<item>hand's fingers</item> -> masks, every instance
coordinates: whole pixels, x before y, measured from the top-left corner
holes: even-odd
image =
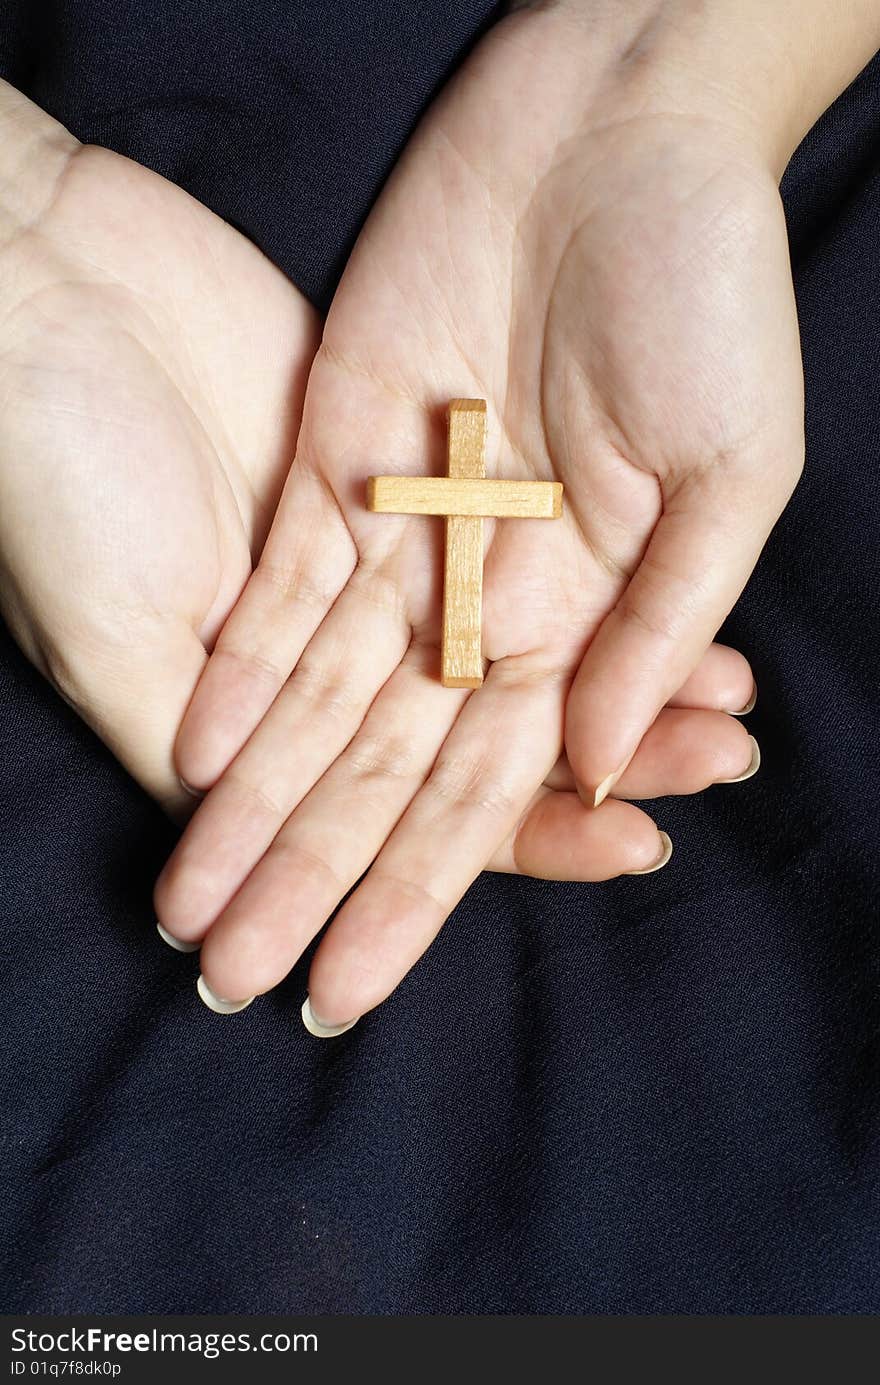
[[[317,952],[311,969],[310,988],[315,1014],[327,1024],[343,1023],[383,1000],[424,952],[463,893],[517,824],[559,749],[563,691],[558,684],[519,685],[509,682],[501,665],[494,665],[482,689],[471,697],[442,749],[431,775],[411,804],[359,888],[344,905]],[[657,859],[659,844],[656,831],[645,852],[646,863]]]
[[[355,736],[372,702],[406,653],[411,634],[404,614],[392,596],[397,585],[384,582],[377,573],[363,579],[358,569],[304,652],[293,674],[244,749],[198,809],[156,884],[155,901],[159,920],[172,935],[191,942],[201,938],[235,894],[294,810]],[[337,814],[334,825],[341,832],[347,830],[344,818]]]
[[[720,464],[691,476],[667,501],[643,559],[615,609],[606,618],[587,651],[571,691],[566,712],[566,749],[584,801],[598,804],[614,786],[658,712],[689,677],[744,586],[792,487],[779,480],[757,475],[754,467]],[[793,485],[794,467],[782,469]]]
[[[702,708],[725,712],[731,715],[744,715],[754,707],[755,679],[748,661],[741,653],[723,644],[713,643],[708,648],[692,673],[678,690],[669,698],[668,706]]]
[[[194,789],[205,790],[218,779],[268,710],[305,648],[355,567],[357,552],[340,510],[314,471],[295,462],[287,481],[273,527],[257,567],[223,628],[181,727],[175,752],[180,777]]]
[[[555,792],[543,787],[536,795],[517,827],[494,854],[487,866],[488,870],[526,875],[545,879],[575,881],[603,881],[622,875],[641,875],[651,873],[666,864],[671,854],[671,842],[641,810],[630,804],[609,800],[598,809],[586,808],[575,792]],[[313,998],[317,1012],[322,1013],[319,996]]]
[[[240,756],[233,772],[221,781],[201,806],[157,884],[157,910],[171,932],[194,942],[203,936],[266,849],[283,821],[324,770],[328,757],[342,748],[341,727],[332,736],[303,724],[307,706],[295,681]],[[663,752],[663,713],[617,791],[616,796],[638,798],[695,791],[732,774],[733,762],[743,752],[735,731],[718,722],[695,722],[689,735],[686,722],[672,722],[676,733],[667,753]],[[746,689],[753,687],[749,663],[733,649],[712,644],[687,684],[671,700],[671,705],[741,705]],[[347,634],[342,619],[327,643],[331,648],[337,639],[352,652],[348,670],[362,689],[377,679],[357,662],[358,650],[370,657],[374,649],[396,642],[396,632],[376,631],[376,640],[365,639],[357,598],[350,605],[356,628]],[[548,775],[548,786],[569,791],[576,785],[566,758]],[[335,714],[337,699],[319,699],[317,717]],[[173,798],[181,798],[176,784],[171,787]],[[345,598],[336,614],[344,617]]]
[[[210,931],[202,949],[202,973],[214,994],[229,998],[248,996],[270,989],[284,977],[342,899],[369,866],[403,812],[428,775],[439,748],[461,708],[467,694],[442,687],[436,677],[435,660],[413,648],[376,699],[360,731],[287,822],[264,857]]]
[[[714,642],[706,652],[692,675],[669,701],[668,708],[714,709],[735,716],[747,715],[754,707],[758,695],[749,662],[738,651]],[[686,736],[685,753],[689,760],[694,752],[707,756],[707,773],[711,773],[713,751],[710,733],[713,727],[720,728],[722,739],[719,749],[723,754],[725,746],[735,753],[741,748],[722,721],[713,723],[698,721],[693,724],[693,737],[687,730],[687,723],[669,723],[676,727],[676,743],[668,755],[669,778],[657,792],[656,796],[699,791],[679,786],[689,782],[697,783],[704,775],[692,772],[687,780],[679,774],[679,747],[683,745],[682,736]],[[631,776],[629,769],[613,793],[618,798],[655,796],[638,791],[643,787],[642,760],[643,740],[635,757],[635,770]],[[564,753],[545,780],[547,787],[567,792],[576,790],[576,780]],[[662,711],[655,726],[659,729],[665,724]],[[650,744],[656,748],[657,739],[649,729]],[[717,781],[707,777],[701,787]],[[718,777],[724,777],[724,765]]]
[[[754,757],[754,742],[741,722],[721,712],[669,707],[663,710],[646,733],[626,769],[610,792],[617,799],[640,799],[697,793],[715,784],[737,781],[746,775]],[[566,757],[561,757],[545,781],[547,787],[564,792],[576,791],[576,780]]]

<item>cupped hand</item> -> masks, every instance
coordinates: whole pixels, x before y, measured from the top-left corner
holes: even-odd
[[[0,82],[0,609],[22,648],[102,737],[143,786],[173,814],[192,802],[181,788],[173,760],[174,739],[213,640],[244,585],[268,529],[293,452],[306,377],[317,342],[317,316],[284,276],[251,244],[177,187],[110,151],[83,146],[18,92]]]
[[[483,42],[417,132],[363,231],[334,301],[310,378],[295,463],[261,561],[220,637],[180,732],[177,763],[186,781],[210,792],[157,886],[158,917],[175,937],[202,944],[203,977],[215,995],[237,1002],[276,984],[359,879],[314,956],[309,983],[313,1011],[330,1026],[346,1022],[383,999],[422,952],[483,866],[589,880],[651,867],[667,853],[653,821],[624,798],[694,790],[753,770],[756,747],[728,715],[749,700],[753,678],[743,658],[710,643],[746,579],[796,479],[802,450],[802,376],[783,218],[773,177],[735,124],[650,106],[656,93],[568,17],[551,9],[504,20]],[[367,513],[365,479],[376,472],[442,473],[446,400],[455,395],[489,401],[489,475],[562,480],[567,501],[562,522],[487,521],[484,604],[485,685],[470,695],[438,685],[442,527],[437,520]],[[557,788],[540,788],[564,750]]]

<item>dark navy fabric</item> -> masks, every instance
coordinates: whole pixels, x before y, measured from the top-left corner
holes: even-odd
[[[268,0],[4,0],[0,6],[0,72],[83,139],[115,149],[172,179],[250,236],[318,305],[325,308],[364,217],[420,112],[499,7],[490,0],[423,0],[419,3]]]
[[[335,1043],[311,1040],[298,1020],[308,965],[236,1018],[217,1018],[195,998],[197,959],[171,953],[154,932],[149,890],[174,838],[164,819],[4,637],[0,649],[0,892],[3,1060],[0,1117],[0,1276],[3,1307],[18,1311],[848,1313],[880,1311],[880,951],[876,751],[878,620],[877,543],[880,413],[880,62],[873,63],[799,150],[785,181],[807,373],[808,469],[724,635],[752,657],[761,695],[751,722],[765,760],[756,780],[655,806],[677,852],[660,875],[586,888],[483,875],[422,963],[383,1007]],[[2,0],[0,70],[84,138],[109,144],[172,177],[252,236],[317,302],[326,302],[352,239],[417,114],[493,10],[487,2],[196,0]]]

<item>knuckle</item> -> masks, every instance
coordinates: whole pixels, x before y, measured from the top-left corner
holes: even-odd
[[[292,693],[302,698],[312,707],[323,715],[338,719],[347,720],[362,704],[362,695],[347,677],[342,676],[336,666],[324,667],[305,658],[300,661],[290,679],[288,686]]]
[[[284,822],[287,814],[284,806],[278,802],[261,786],[229,770],[223,781],[244,801],[250,809],[276,823]]]
[[[379,567],[372,567],[362,561],[351,576],[347,585],[347,591],[355,595],[360,599],[396,620],[405,620],[408,600],[406,590],[395,576],[388,575]]]
[[[375,865],[367,878],[371,888],[379,888],[384,892],[389,893],[395,898],[396,906],[402,910],[406,904],[416,911],[425,913],[439,923],[445,919],[450,909],[450,900],[445,900],[426,883],[385,869],[379,865]]]
[[[286,838],[282,833],[276,841],[271,850],[273,855],[284,861],[285,865],[296,877],[299,883],[313,883],[322,889],[329,889],[338,899],[349,889],[349,884],[345,884],[339,874],[321,852],[309,848],[292,835]]]
[[[249,677],[277,689],[285,682],[288,673],[279,663],[256,649],[248,650],[220,645],[216,651],[219,656],[232,662]]]
[[[375,777],[396,780],[410,779],[417,771],[415,751],[411,740],[401,735],[377,733],[360,737],[349,753],[349,764],[356,777],[366,779]]]
[[[270,605],[294,603],[323,611],[331,604],[333,597],[327,586],[310,573],[302,560],[288,564],[263,558],[255,569],[252,580],[256,582],[259,591],[267,593]]]
[[[508,655],[492,663],[491,668],[493,683],[504,689],[538,689],[557,688],[563,696],[574,676],[570,661],[566,659],[549,660],[543,650],[540,654]]]
[[[490,766],[485,756],[459,756],[444,757],[437,765],[429,781],[429,788],[434,796],[445,803],[476,809],[498,817],[505,817],[513,811],[516,801],[512,789],[499,774],[500,765]]]
[[[676,640],[678,631],[678,614],[670,609],[663,615],[651,610],[643,598],[633,593],[629,587],[622,597],[617,608],[618,613],[623,622],[636,626],[653,639],[668,643]]]

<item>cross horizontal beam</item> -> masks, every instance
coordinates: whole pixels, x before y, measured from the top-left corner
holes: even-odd
[[[369,478],[367,485],[367,509],[380,513],[507,518],[535,518],[554,519],[561,517],[563,486],[559,482],[517,481],[498,479],[470,479],[447,477],[378,476]]]

